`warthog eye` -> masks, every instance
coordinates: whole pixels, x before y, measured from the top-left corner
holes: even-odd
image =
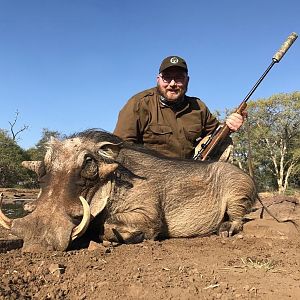
[[[86,156],[82,167],[81,176],[88,179],[95,179],[95,178],[98,174],[98,167],[96,162],[94,158],[90,156]]]

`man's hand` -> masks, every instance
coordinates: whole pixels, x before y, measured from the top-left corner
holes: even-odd
[[[229,116],[226,121],[227,126],[229,127],[231,131],[235,132],[236,131],[242,126],[244,121],[244,116],[245,118],[247,114],[244,110],[243,115],[241,115],[237,113],[233,113],[230,115]]]

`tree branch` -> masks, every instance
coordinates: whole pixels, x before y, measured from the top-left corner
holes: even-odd
[[[10,131],[12,136],[12,140],[15,141],[17,140],[17,136],[22,132],[28,129],[30,127],[27,125],[23,125],[23,127],[17,131],[14,130],[14,128],[17,122],[19,114],[19,113],[18,109],[15,114],[15,118],[14,118],[13,122],[8,122],[10,125]]]

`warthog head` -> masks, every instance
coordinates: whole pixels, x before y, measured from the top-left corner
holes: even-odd
[[[23,250],[29,252],[48,250],[66,250],[72,241],[83,234],[89,225],[90,219],[99,214],[105,206],[111,190],[111,184],[108,176],[113,173],[118,166],[113,160],[111,147],[121,142],[118,138],[104,132],[97,132],[91,130],[71,137],[62,142],[56,139],[50,140],[46,154],[43,161],[29,161],[23,162],[23,166],[36,172],[38,176],[41,190],[37,198],[31,206],[33,211],[28,215],[22,218],[12,220],[8,218],[0,211],[0,224],[9,229],[24,241]],[[101,134],[103,138],[98,139]]]

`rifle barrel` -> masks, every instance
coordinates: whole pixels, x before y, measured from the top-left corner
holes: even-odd
[[[292,32],[287,39],[282,45],[281,47],[273,57],[272,60],[272,62],[250,91],[246,96],[243,102],[247,102],[248,100],[262,81],[271,69],[275,63],[278,63],[288,50],[297,38],[298,37],[297,33],[293,32]]]
[[[283,43],[281,47],[273,57],[271,63],[246,96],[239,106],[236,112],[240,113],[245,109],[247,105],[246,103],[254,92],[265,77],[274,65],[274,64],[279,62],[294,42],[298,37],[297,33],[293,32],[289,36],[285,42]],[[207,144],[194,155],[194,159],[197,160],[199,157],[202,160],[206,160],[214,149],[216,148],[220,141],[225,140],[223,139],[231,134],[229,127],[225,124],[221,130],[217,132],[214,137],[209,140],[208,144]]]
[[[243,102],[247,102],[251,96],[257,88],[259,85],[263,80],[274,65],[274,64],[278,62],[276,60],[272,60],[271,64],[268,67],[256,83],[249,92],[244,99]]]

